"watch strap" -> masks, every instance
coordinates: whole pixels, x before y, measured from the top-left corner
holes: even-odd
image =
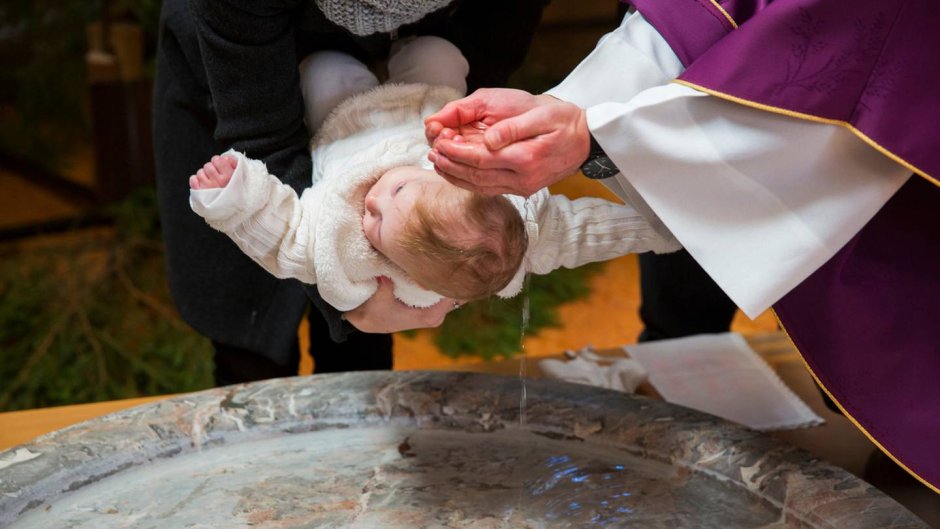
[[[592,133],[590,136],[590,148],[588,158],[581,166],[581,172],[587,177],[593,179],[605,179],[613,176],[620,172],[619,170],[596,140]]]

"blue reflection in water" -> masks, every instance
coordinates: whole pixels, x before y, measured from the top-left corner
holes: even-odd
[[[527,490],[534,499],[539,498],[543,502],[545,519],[579,523],[581,527],[600,527],[624,521],[626,516],[635,512],[634,505],[624,504],[632,500],[630,491],[625,489],[630,483],[630,475],[623,464],[608,465],[598,462],[579,465],[566,455],[556,455],[545,458],[542,475],[527,483]]]

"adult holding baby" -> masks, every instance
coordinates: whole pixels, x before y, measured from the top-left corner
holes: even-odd
[[[934,130],[940,115],[940,102],[931,89],[940,79],[940,64],[927,54],[940,11],[930,0],[910,0],[893,3],[839,0],[714,1],[698,0],[634,0],[636,10],[587,57],[561,85],[541,96],[506,90],[479,91],[428,118],[427,134],[434,147],[431,157],[439,173],[458,185],[489,193],[531,193],[578,170],[599,179],[662,230],[673,234],[744,312],[753,318],[771,305],[820,384],[856,424],[888,454],[929,487],[940,493],[940,460],[934,454],[940,438],[940,390],[932,375],[940,370],[940,326],[931,320],[940,302],[940,234],[930,213],[940,198],[940,164]]]
[[[411,309],[396,301],[387,282],[368,302],[343,316],[321,300],[315,289],[305,288],[297,281],[275,279],[242,254],[225,236],[212,230],[188,208],[188,176],[214,154],[233,148],[263,161],[271,172],[299,192],[310,184],[311,164],[309,137],[316,131],[306,125],[297,64],[305,55],[320,50],[339,50],[367,64],[377,64],[407,45],[411,35],[438,35],[456,44],[469,63],[468,87],[500,85],[521,62],[546,0],[527,0],[518,2],[430,0],[422,2],[371,2],[347,0],[165,0],[162,9],[155,92],[155,143],[160,210],[167,250],[168,275],[173,299],[185,321],[213,341],[217,385],[296,374],[299,356],[296,330],[310,302],[311,350],[318,372],[391,368],[391,337],[383,332],[437,325],[454,304],[445,300],[427,310]],[[329,97],[315,92],[308,97]]]

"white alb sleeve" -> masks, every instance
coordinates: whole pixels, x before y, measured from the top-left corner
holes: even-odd
[[[864,143],[846,128],[772,113],[715,97],[671,81],[682,68],[667,42],[636,13],[603,40],[560,86],[549,93],[585,108],[589,129],[622,173],[603,182],[620,196],[632,200],[640,211],[650,208],[704,269],[749,317],[756,317],[835,254],[864,225],[907,179],[911,173]]]
[[[317,279],[313,256],[316,218],[319,212],[317,195],[314,189],[308,188],[300,198],[293,189],[269,173],[262,162],[250,159],[233,150],[225,154],[238,157],[238,164],[232,178],[226,187],[217,189],[192,190],[190,200],[192,209],[206,220],[210,226],[228,235],[245,254],[277,278],[294,278],[312,285]]]

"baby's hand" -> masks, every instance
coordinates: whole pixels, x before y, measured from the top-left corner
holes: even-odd
[[[212,157],[211,161],[207,163],[193,175],[189,179],[189,184],[192,189],[208,189],[225,187],[230,180],[238,163],[237,159],[231,156],[219,156],[217,155]]]

